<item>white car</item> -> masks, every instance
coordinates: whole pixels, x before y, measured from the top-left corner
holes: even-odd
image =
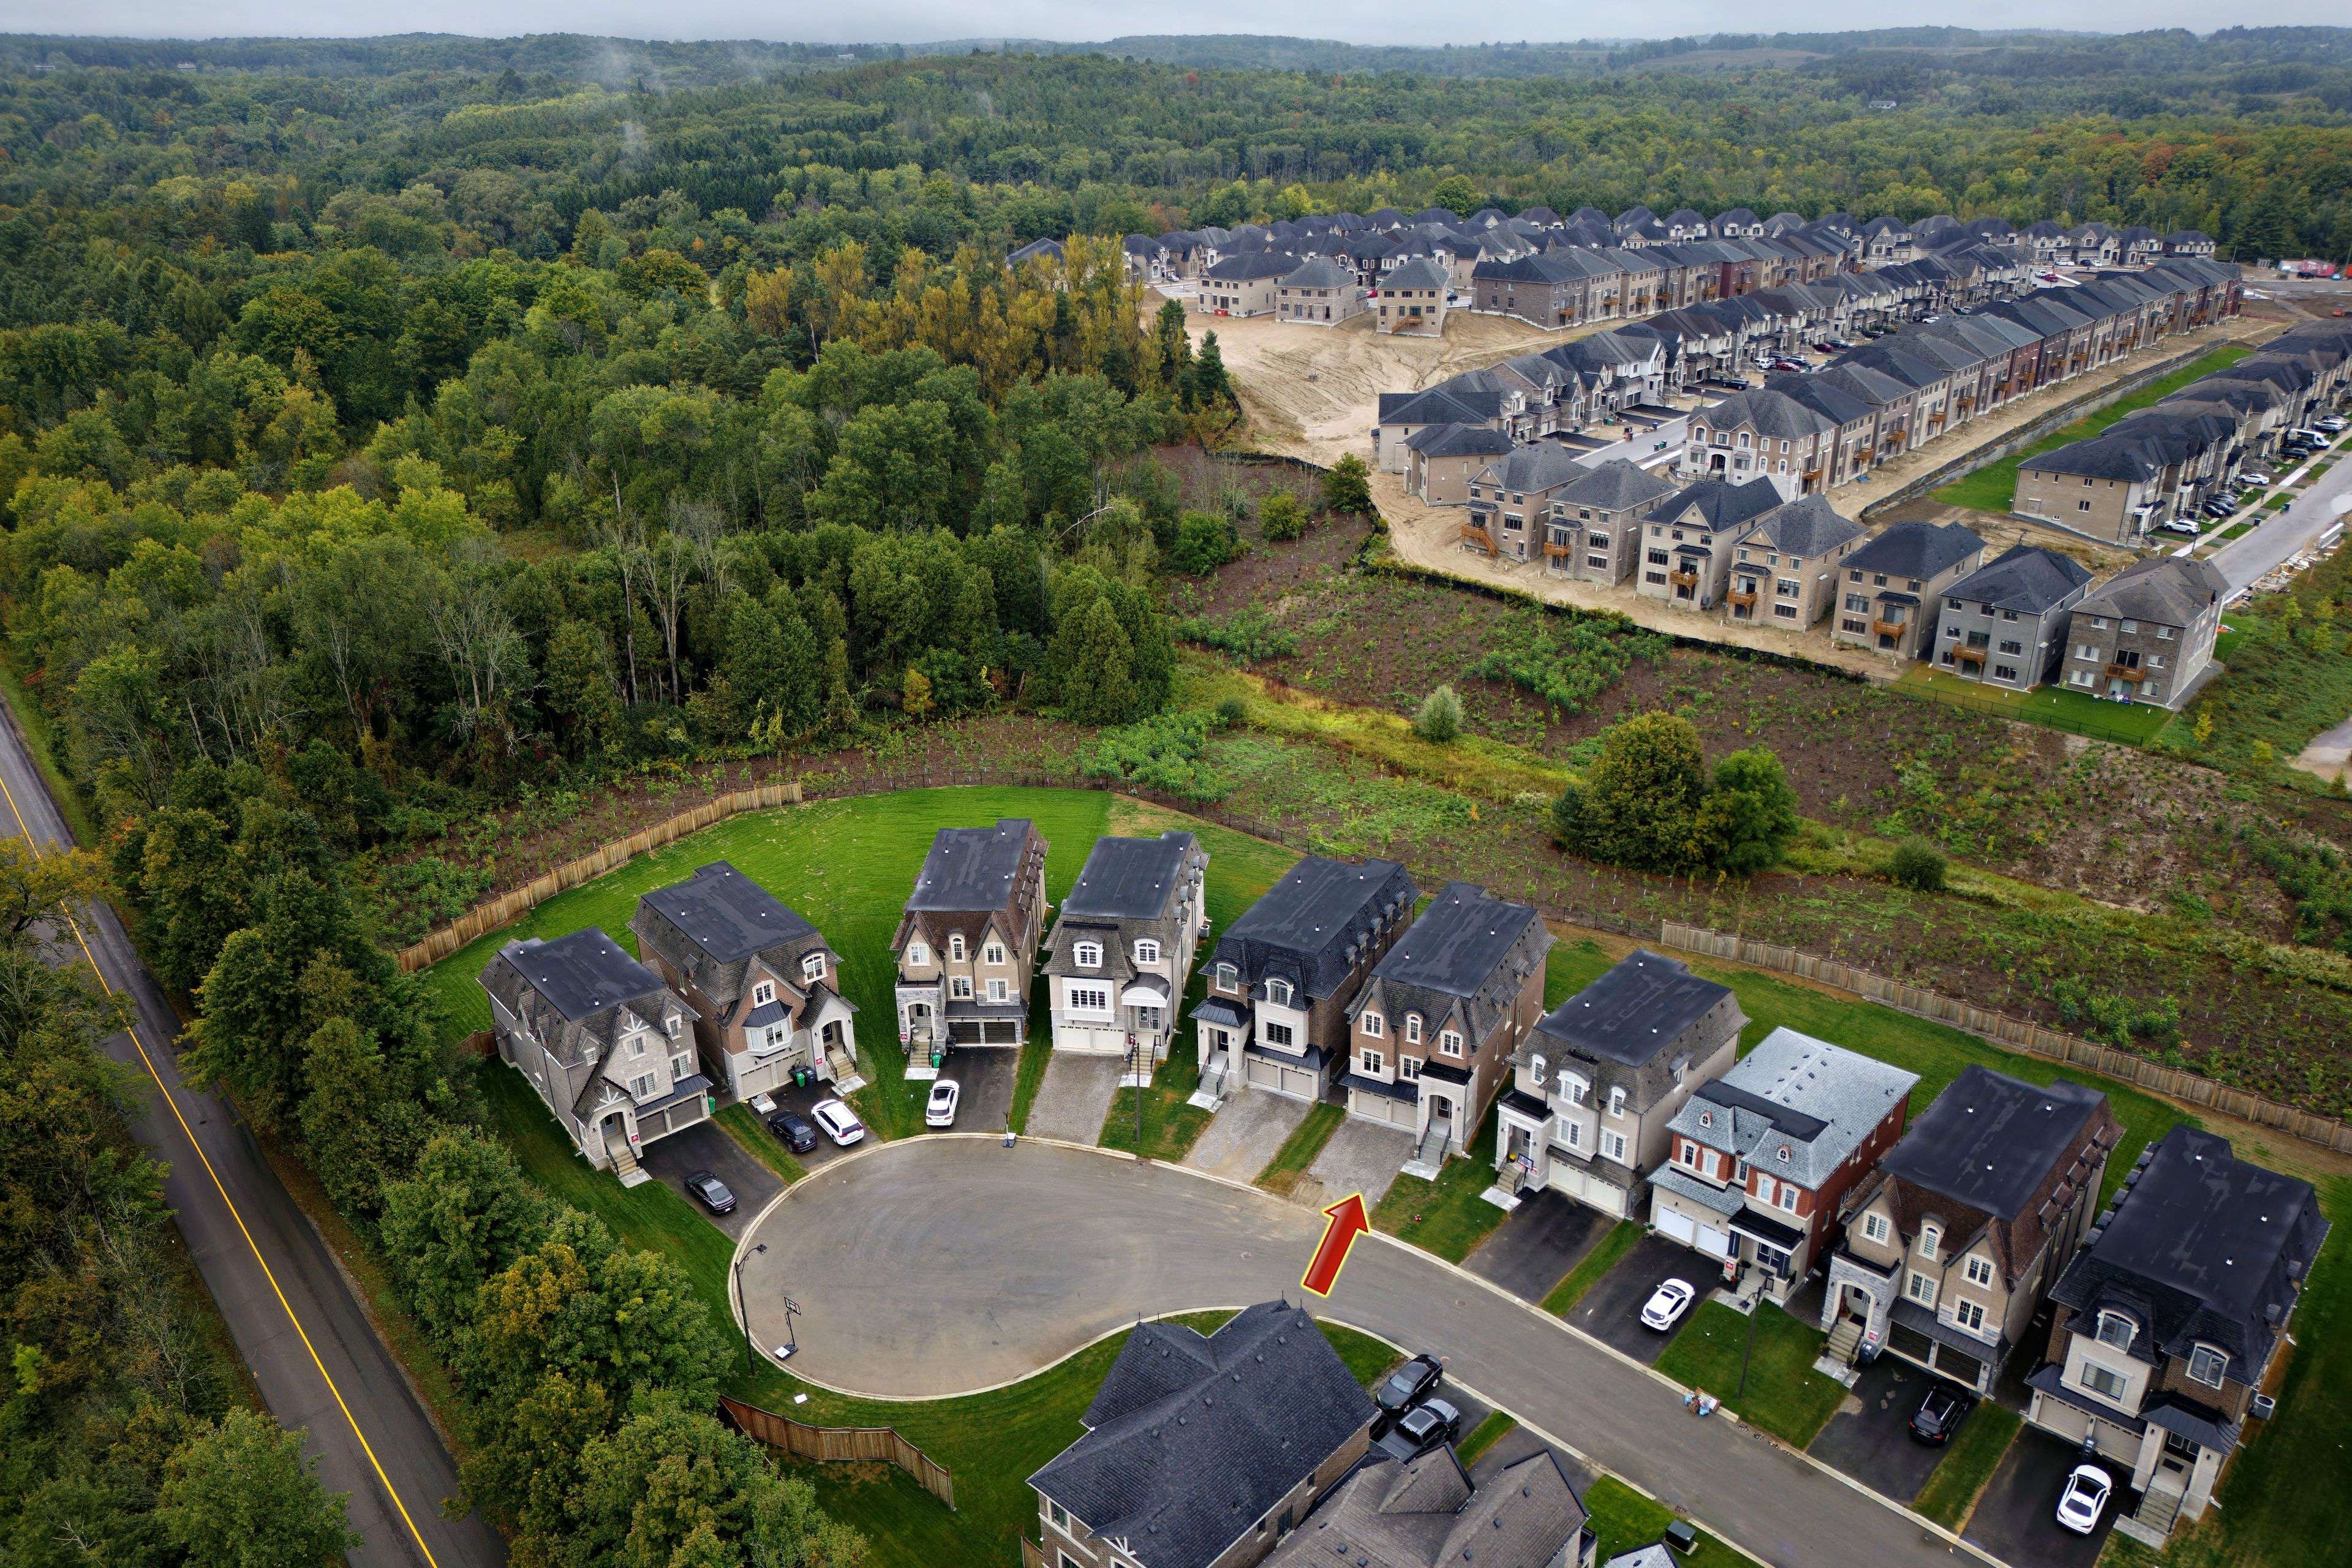
[[[1661,1283],[1641,1310],[1640,1320],[1645,1327],[1661,1331],[1670,1331],[1688,1309],[1696,1296],[1695,1287],[1679,1279],[1670,1279]]]
[[[953,1079],[941,1079],[934,1081],[928,1097],[925,1118],[927,1127],[940,1129],[949,1128],[953,1125],[960,1100],[960,1083]]]
[[[2330,416],[2315,420],[2315,427],[2320,431],[2330,435],[2340,434],[2347,427],[2347,423],[2343,417]]]
[[[866,1129],[846,1104],[838,1099],[829,1099],[818,1102],[810,1112],[812,1120],[840,1147],[847,1147],[862,1141],[866,1134]]]
[[[2063,1528],[2085,1536],[2095,1531],[2113,1490],[2113,1482],[2107,1472],[2098,1466],[2087,1463],[2077,1465],[2069,1476],[2057,1505],[2056,1520]]]

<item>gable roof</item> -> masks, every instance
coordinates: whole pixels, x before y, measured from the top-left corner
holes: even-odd
[[[1637,507],[1673,493],[1675,488],[1669,479],[1619,457],[1590,468],[1584,476],[1571,481],[1555,495],[1556,501],[1618,512]]]
[[[2090,580],[2090,571],[2074,560],[2049,550],[2020,543],[1946,590],[1948,596],[2036,616],[2063,602]]]
[[[1433,260],[1425,257],[1416,257],[1382,276],[1380,286],[1384,289],[1442,289],[1450,280],[1447,272]]]
[[[1573,1546],[1586,1527],[1587,1512],[1554,1453],[1546,1448],[1474,1483],[1450,1447],[1439,1447],[1404,1464],[1379,1456],[1356,1469],[1307,1520],[1265,1560],[1265,1568],[1547,1568],[1580,1560]]]
[[[1449,423],[1426,426],[1407,438],[1405,446],[1427,458],[1498,456],[1514,452],[1514,444],[1507,433],[1486,425]]]
[[[1374,1417],[1375,1407],[1305,1310],[1276,1301],[1249,1307],[1207,1337],[1172,1323],[1140,1323],[1131,1333],[1083,1419],[1087,1432],[1028,1479],[1031,1485],[1097,1534],[1125,1543],[1130,1554],[1156,1568],[1205,1568]]]
[[[720,964],[741,961],[763,950],[816,934],[814,926],[725,860],[700,866],[687,880],[645,893],[639,900],[710,959]]]
[[[1486,468],[1478,477],[1478,483],[1496,486],[1511,492],[1546,491],[1580,480],[1593,471],[1577,460],[1577,455],[1569,448],[1550,443],[1515,447],[1502,461]]]
[[[1776,438],[1802,438],[1833,428],[1832,421],[1779,391],[1768,387],[1732,395],[1697,415],[1714,428],[1752,426],[1760,436]]]
[[[1353,271],[1338,262],[1326,258],[1315,258],[1305,262],[1281,279],[1280,286],[1287,288],[1337,288],[1352,286],[1358,281]]]
[[[1712,533],[1736,529],[1781,504],[1780,494],[1769,479],[1760,476],[1739,484],[1706,478],[1696,479],[1657,506],[1650,515],[1658,521],[1687,526],[1704,525]]]
[[[659,977],[620,948],[602,929],[591,927],[554,940],[527,939],[507,942],[491,963],[507,964],[562,1020],[578,1025],[609,1009],[667,990]]]

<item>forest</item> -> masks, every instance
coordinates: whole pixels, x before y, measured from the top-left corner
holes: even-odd
[[[129,907],[149,963],[196,1016],[188,1069],[228,1086],[261,1133],[300,1156],[391,1279],[463,1404],[466,1492],[535,1568],[856,1564],[862,1545],[707,1413],[723,1342],[675,1269],[524,1183],[385,947],[378,864],[537,788],[584,791],[689,763],[835,748],[995,709],[1117,727],[1165,708],[1177,665],[1164,588],[1233,555],[1236,520],[1179,484],[1171,448],[1232,447],[1246,436],[1216,347],[1123,279],[1118,235],[1475,194],[1499,204],[2007,216],[2204,228],[2235,254],[2352,254],[2352,32],[2293,29],[2051,43],[1986,36],[1708,41],[1715,56],[1807,57],[1770,67],[1650,70],[1693,49],[1592,50],[1540,68],[1504,47],[1369,58],[1257,39],[1055,53],[431,38],[189,44],[19,37],[0,40],[0,592],[8,670],[99,837],[95,852],[34,864],[0,848],[0,1308],[14,1366],[0,1420],[0,1552],[15,1563],[317,1568],[341,1555],[341,1513],[243,1391],[169,1253],[157,1171],[128,1141],[105,998],[39,961],[37,925],[103,889]],[[659,1468],[677,1507],[650,1523],[629,1506]],[[1069,236],[1066,258],[1007,268],[1012,247]],[[1363,510],[1360,470],[1324,486],[1328,508]]]

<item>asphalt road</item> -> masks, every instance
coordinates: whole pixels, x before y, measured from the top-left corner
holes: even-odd
[[[2352,460],[2347,460],[2347,448],[2340,444],[2323,458],[2335,464],[2284,512],[2219,549],[2209,558],[2223,574],[2233,591],[2243,590],[2293,555],[2311,546],[2329,524],[2352,513]]]
[[[777,1203],[750,1234],[770,1247],[742,1274],[754,1339],[780,1343],[785,1290],[800,1308],[793,1373],[836,1388],[896,1397],[935,1397],[1013,1381],[1146,1314],[1242,1305],[1286,1294],[1293,1300],[1324,1224],[1316,1213],[1177,1168],[1025,1142],[1009,1152],[993,1140],[954,1138],[895,1142],[814,1173]],[[1675,1387],[1490,1284],[1381,1237],[1360,1240],[1328,1302],[1314,1310],[1409,1348],[1439,1353],[1452,1381],[1505,1406],[1581,1457],[1639,1485],[1772,1568],[1922,1568],[1953,1562],[1953,1547],[1917,1519],[1734,1422],[1689,1416]]]
[[[168,1168],[163,1193],[188,1247],[271,1412],[286,1426],[303,1428],[322,1484],[349,1497],[349,1521],[362,1541],[348,1555],[356,1568],[499,1568],[508,1557],[503,1542],[475,1516],[446,1520],[441,1503],[458,1489],[452,1458],[328,1253],[226,1101],[181,1083],[174,1052],[181,1022],[109,909],[86,915],[54,943],[61,962],[90,961],[109,988],[131,996],[136,1032],[109,1040],[108,1052],[129,1067],[145,1091],[130,1121],[135,1138]],[[0,828],[45,849],[70,838],[9,714],[0,719]]]

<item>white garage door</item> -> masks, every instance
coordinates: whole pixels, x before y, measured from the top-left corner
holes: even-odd
[[[1674,1210],[1662,1207],[1656,1211],[1655,1218],[1658,1229],[1671,1239],[1686,1246],[1693,1245],[1696,1227],[1691,1219]]]
[[[1696,1246],[1699,1251],[1719,1258],[1730,1256],[1731,1237],[1727,1231],[1702,1226],[1696,1228]]]

